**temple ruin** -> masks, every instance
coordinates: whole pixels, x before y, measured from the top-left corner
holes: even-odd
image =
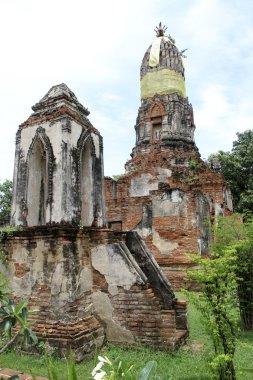
[[[32,107],[34,113],[19,127],[16,138],[16,148],[14,174],[14,184],[13,201],[11,215],[11,224],[18,225],[36,226],[55,223],[67,223],[101,227],[105,226],[104,193],[102,189],[104,185],[103,172],[103,153],[102,138],[98,131],[93,127],[88,119],[89,111],[79,103],[73,92],[71,92],[66,85],[53,86],[40,101]]]
[[[141,343],[164,349],[171,349],[182,343],[188,335],[186,302],[177,300],[173,292],[184,285],[185,269],[191,264],[185,253],[194,252],[206,253],[211,238],[208,224],[215,215],[223,214],[232,209],[230,195],[221,176],[213,171],[202,161],[194,140],[195,127],[192,108],[186,96],[182,53],[178,51],[173,38],[165,36],[165,28],[159,25],[156,38],[145,54],[141,67],[141,102],[135,127],[136,143],[126,167],[126,173],[117,181],[103,175],[103,141],[99,132],[88,119],[89,112],[78,100],[72,91],[64,84],[53,86],[41,100],[32,107],[33,112],[29,118],[19,126],[16,138],[13,202],[11,216],[11,225],[23,227],[11,236],[7,235],[2,245],[8,252],[9,266],[3,270],[17,299],[28,299],[30,308],[39,310],[33,316],[35,321],[33,329],[39,338],[58,348],[60,354],[64,354],[72,348],[78,361],[98,349],[107,341],[119,344],[130,344]]]
[[[107,221],[112,230],[123,231],[136,231],[142,237],[175,290],[190,285],[185,282],[185,271],[193,264],[186,254],[191,253],[207,254],[211,240],[210,225],[217,215],[223,215],[232,212],[232,204],[230,192],[226,186],[221,175],[211,169],[201,158],[194,141],[194,135],[195,127],[192,107],[186,95],[184,69],[182,58],[183,53],[178,50],[172,37],[164,35],[166,28],[160,24],[156,31],[157,35],[153,43],[145,53],[140,71],[141,104],[139,109],[135,127],[136,143],[132,151],[131,158],[125,165],[126,173],[117,181],[107,176],[105,180],[106,192],[106,209]]]

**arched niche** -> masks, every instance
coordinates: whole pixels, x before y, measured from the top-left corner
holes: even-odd
[[[163,115],[165,111],[164,112],[164,107],[161,101],[157,100],[156,100],[154,104],[150,107],[149,112],[149,116],[152,117],[158,117]]]
[[[28,169],[27,174],[26,197],[27,216],[26,221],[28,226],[43,225],[50,222],[51,214],[51,207],[53,195],[52,193],[53,189],[53,184],[52,180],[53,172],[53,166],[54,158],[52,148],[48,137],[43,128],[38,128],[29,149],[27,157],[27,167]]]
[[[151,133],[152,142],[155,142],[161,139],[162,126],[163,116],[165,113],[164,107],[161,101],[157,99],[154,104],[150,107],[148,114],[149,115],[152,127],[152,135]]]
[[[48,180],[47,161],[47,157],[45,148],[40,138],[37,138],[33,146],[29,159],[29,169],[27,189],[27,210],[28,208],[27,222],[28,226],[42,225],[46,223],[46,208],[48,193]]]
[[[81,224],[84,226],[92,226],[94,219],[94,200],[95,196],[94,191],[94,156],[92,140],[90,136],[88,136],[83,140],[82,148],[80,154],[80,186],[81,220]]]

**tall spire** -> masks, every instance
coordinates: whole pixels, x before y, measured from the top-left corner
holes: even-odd
[[[141,91],[141,106],[139,110],[135,128],[136,132],[136,146],[133,148],[132,157],[149,154],[154,149],[160,152],[160,149],[167,150],[181,149],[188,150],[197,150],[194,141],[194,132],[195,128],[192,107],[186,96],[184,72],[184,68],[182,58],[183,53],[178,50],[173,39],[165,34],[167,27],[160,22],[158,27],[155,28],[156,36],[152,44],[145,53],[141,67],[141,79],[140,83]]]
[[[166,27],[160,21],[159,26],[155,28],[156,36],[152,44],[147,51],[144,56],[141,67],[141,99],[146,99],[152,97],[156,94],[167,94],[178,93],[181,97],[186,97],[184,74],[184,68],[182,58],[182,52],[180,52],[175,45],[175,40],[170,36],[165,36]]]

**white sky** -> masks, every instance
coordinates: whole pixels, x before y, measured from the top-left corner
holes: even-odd
[[[65,82],[76,95],[81,103],[91,111],[89,119],[100,132],[104,139],[105,175],[124,173],[124,163],[128,159],[135,141],[134,127],[140,102],[139,95],[139,70],[144,53],[152,42],[155,34],[153,30],[161,20],[168,27],[167,32],[174,38],[179,49],[188,48],[185,61],[187,94],[194,110],[196,129],[195,137],[197,145],[203,158],[207,158],[209,154],[221,150],[230,150],[238,132],[253,128],[253,0],[67,0],[1,0],[0,5],[0,34],[1,38],[0,51],[0,105],[0,180],[12,179],[15,144],[15,134],[19,125],[31,115],[31,106],[40,100],[53,85]]]

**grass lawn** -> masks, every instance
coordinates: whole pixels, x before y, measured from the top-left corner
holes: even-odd
[[[145,364],[148,360],[156,360],[158,365],[158,374],[164,374],[173,380],[205,380],[209,379],[208,357],[211,351],[211,344],[210,340],[206,334],[200,320],[200,315],[192,305],[189,306],[190,337],[186,346],[181,348],[175,352],[162,352],[141,347],[133,348],[122,348],[109,345],[102,350],[99,354],[111,358],[115,358],[118,356],[130,364],[133,364],[137,373]],[[30,368],[37,375],[47,376],[47,370],[44,356],[40,358],[26,355],[20,355],[14,352],[9,352],[0,356],[0,368],[10,368],[19,370],[28,373]],[[253,332],[243,332],[238,341],[235,362],[238,380],[253,380],[253,374],[248,373],[243,373],[240,369],[245,368],[253,367]],[[77,372],[80,379],[87,380],[97,362],[96,356],[93,360],[76,365]],[[54,360],[62,380],[66,373],[66,367],[64,361]]]

